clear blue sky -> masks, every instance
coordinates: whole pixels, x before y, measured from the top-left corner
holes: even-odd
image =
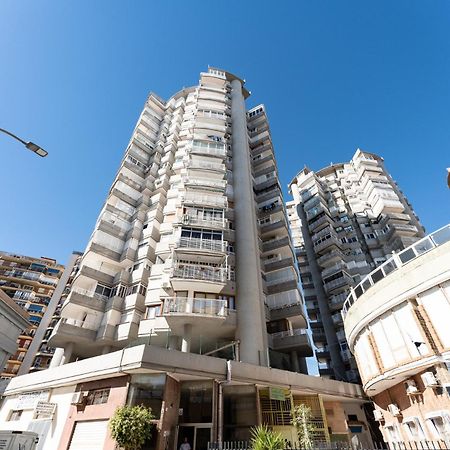
[[[350,159],[357,147],[382,155],[390,172],[413,204],[428,232],[450,221],[450,192],[445,183],[446,167],[450,165],[450,2],[446,0],[416,0],[202,1],[144,1],[84,0],[70,1],[2,0],[0,4],[0,125],[44,146],[51,155],[42,160],[4,136],[0,136],[1,210],[0,249],[37,256],[46,255],[65,262],[72,250],[84,250],[148,91],[153,91],[166,99],[180,88],[196,83],[200,72],[209,65],[221,67],[244,77],[252,94],[248,106],[266,103],[283,186],[306,164],[313,169]]]

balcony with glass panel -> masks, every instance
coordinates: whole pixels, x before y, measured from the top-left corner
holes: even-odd
[[[269,347],[280,352],[286,352],[297,351],[300,356],[312,356],[312,346],[306,329],[302,328],[298,328],[269,334]]]
[[[220,293],[228,283],[234,282],[234,273],[232,269],[223,264],[214,264],[209,265],[205,264],[196,264],[194,260],[190,263],[182,263],[175,261],[171,274],[171,283],[174,290],[195,290],[216,293]]]

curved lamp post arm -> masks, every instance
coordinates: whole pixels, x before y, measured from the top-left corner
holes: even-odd
[[[0,132],[4,132],[3,133],[8,135],[22,144],[27,148],[35,153],[39,156],[44,157],[48,155],[48,152],[43,149],[43,148],[32,142],[27,142],[23,140],[19,137],[12,133],[7,130],[0,128]]]

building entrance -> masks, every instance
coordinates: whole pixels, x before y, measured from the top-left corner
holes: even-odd
[[[190,445],[192,450],[207,450],[208,444],[211,440],[211,436],[212,426],[203,424],[191,424],[187,425],[180,425],[178,431],[177,447],[176,450],[180,450],[181,445],[187,440]]]

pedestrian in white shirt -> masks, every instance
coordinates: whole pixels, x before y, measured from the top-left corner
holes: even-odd
[[[180,446],[180,449],[178,450],[191,450],[191,447],[188,441],[188,438],[186,437],[185,436],[184,441]]]

